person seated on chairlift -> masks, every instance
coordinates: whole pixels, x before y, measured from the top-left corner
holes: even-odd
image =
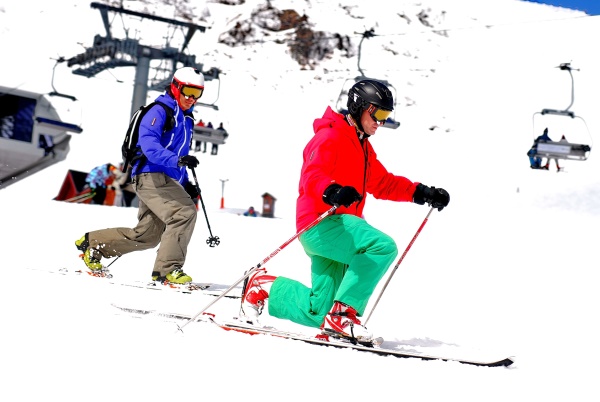
[[[557,171],[558,172],[562,171],[562,169],[559,164],[558,158],[552,158],[548,158],[548,159],[545,165],[540,168],[549,171],[550,161],[552,159],[554,160],[556,165]],[[564,134],[563,134],[560,141],[558,142],[568,143],[568,142]]]
[[[203,143],[203,142],[199,140],[197,141],[196,141],[194,150],[195,152],[199,152],[201,149],[202,144],[204,148],[204,150],[203,152],[206,152],[206,142]],[[201,127],[205,127],[205,124],[203,120],[201,118],[196,125],[196,126]]]
[[[533,169],[542,169],[541,161],[542,163],[542,158],[537,155],[537,144],[541,142],[545,143],[548,142],[552,142],[551,138],[548,135],[548,128],[545,128],[542,135],[538,136],[535,140],[531,148],[527,154],[530,160],[530,167]]]

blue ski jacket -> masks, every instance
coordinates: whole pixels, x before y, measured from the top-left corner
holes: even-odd
[[[132,171],[132,176],[147,173],[161,172],[174,179],[184,186],[190,181],[185,167],[178,167],[178,158],[189,154],[194,124],[193,107],[184,112],[170,95],[166,92],[155,99],[173,108],[174,121],[173,128],[163,133],[163,128],[168,117],[162,106],[156,105],[147,112],[140,123],[138,145],[148,160],[141,166],[139,161],[134,164]]]

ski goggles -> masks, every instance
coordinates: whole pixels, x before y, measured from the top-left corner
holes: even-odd
[[[385,123],[385,122],[388,118],[392,112],[392,111],[380,108],[374,105],[370,104],[367,110],[367,111],[374,121],[381,124]]]
[[[187,100],[191,97],[195,100],[197,100],[202,96],[204,88],[202,87],[195,87],[183,85],[181,88],[181,93]]]

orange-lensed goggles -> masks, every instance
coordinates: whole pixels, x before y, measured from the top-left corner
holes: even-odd
[[[373,119],[375,121],[379,123],[384,123],[388,118],[392,112],[388,110],[380,108],[376,106],[371,104],[367,110],[369,114]]]
[[[195,87],[183,85],[181,88],[181,94],[188,99],[191,97],[197,100],[202,96],[204,88],[202,87]]]

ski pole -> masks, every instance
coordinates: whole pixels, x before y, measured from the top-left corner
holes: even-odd
[[[246,273],[227,289],[216,298],[197,313],[181,326],[178,325],[178,330],[182,332],[183,328],[191,322],[196,320],[201,315],[209,308],[222,298],[239,284],[243,281],[281,251],[294,240],[302,234],[316,225],[329,215],[333,214],[339,205],[335,205],[322,214],[316,219],[300,230],[293,236],[285,242],[254,267],[246,272]]]
[[[107,269],[123,255],[118,255],[120,256],[117,256],[115,260],[111,261],[105,268]]]
[[[218,246],[220,244],[220,240],[218,236],[213,236],[212,233],[208,218],[203,200],[201,195],[201,191],[199,186],[197,177],[194,168],[190,168],[192,172],[194,179],[196,188],[199,195],[199,197],[207,224],[210,236],[206,241],[209,246],[212,247]]]
[[[391,280],[394,274],[410,249],[423,228],[427,222],[431,214],[435,207],[431,207],[431,208],[415,234],[402,255],[396,264],[384,285],[371,311],[365,321],[363,325],[366,325],[374,311],[384,292]]]

